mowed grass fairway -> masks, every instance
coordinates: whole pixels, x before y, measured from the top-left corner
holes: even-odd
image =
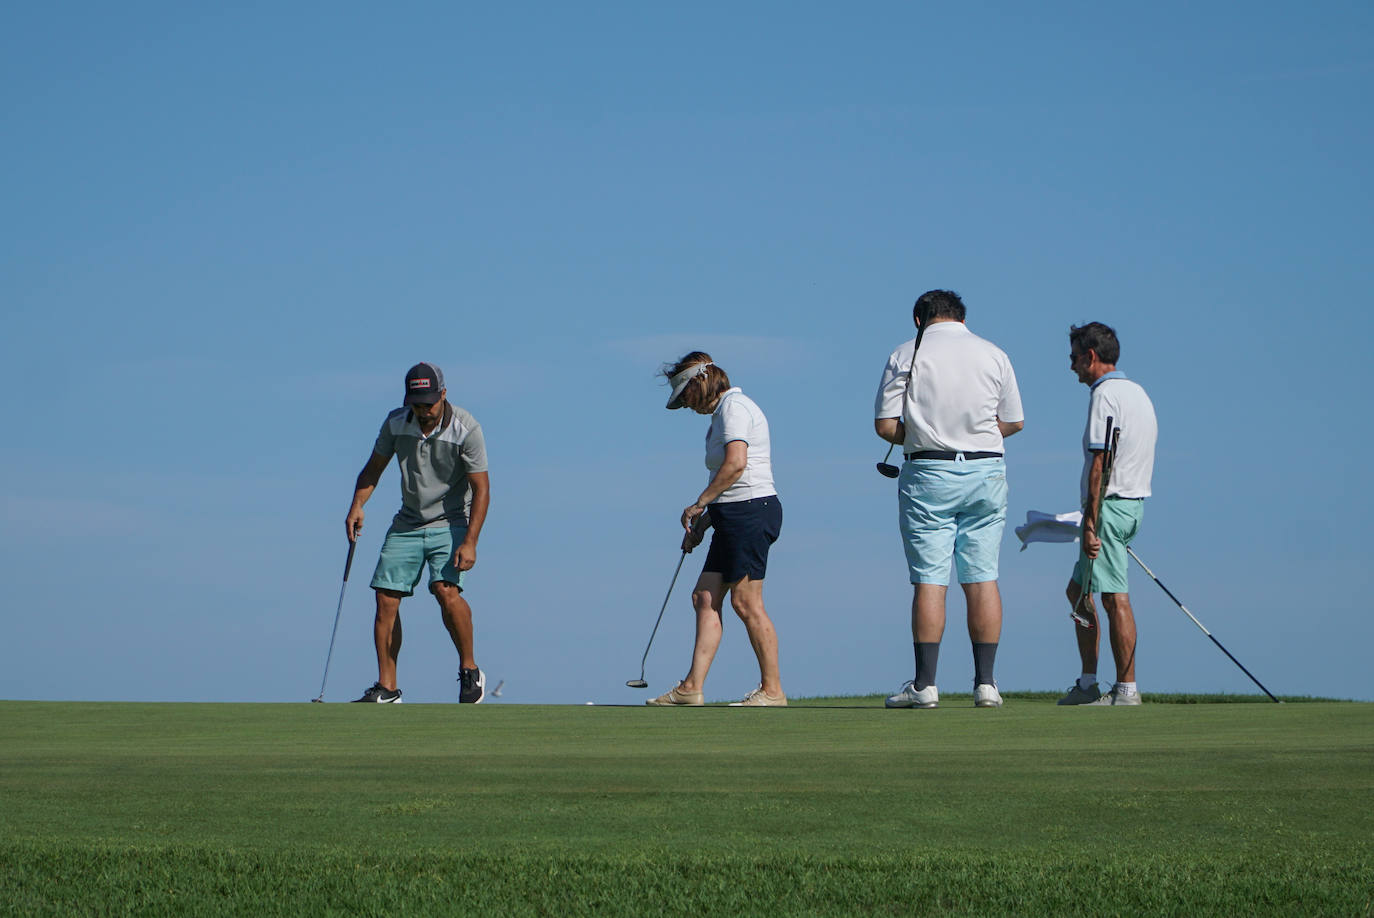
[[[1012,696],[1002,710],[978,710],[952,697],[937,711],[883,711],[880,699],[845,699],[775,710],[552,706],[0,703],[0,912],[7,914],[612,914],[1146,914],[1369,915],[1374,878],[1374,704],[1147,704],[1137,709],[1070,709]]]

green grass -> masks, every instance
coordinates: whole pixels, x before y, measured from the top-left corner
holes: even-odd
[[[786,710],[507,706],[191,705],[0,703],[0,912],[16,914],[425,914],[479,909],[492,914],[1143,914],[1370,915],[1374,874],[1374,705],[1321,702],[1301,704],[1148,704],[1136,709],[1062,709],[1047,694],[1013,696],[1002,710],[973,710],[949,696],[939,711],[884,711],[868,699],[816,699]]]

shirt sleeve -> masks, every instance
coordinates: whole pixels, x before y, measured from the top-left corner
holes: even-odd
[[[721,444],[727,444],[733,441],[742,441],[749,444],[753,430],[753,420],[746,406],[731,398],[724,407],[721,413]]]
[[[899,348],[890,355],[883,371],[875,400],[875,419],[899,418],[903,416],[904,399],[907,388],[909,364],[903,364],[900,359],[902,349]]]
[[[1118,412],[1111,399],[1109,399],[1104,386],[1100,385],[1093,390],[1090,406],[1087,441],[1087,448],[1092,452],[1106,449],[1106,422],[1108,417],[1112,417],[1114,426],[1119,424]]]
[[[389,460],[395,453],[395,437],[391,429],[391,419],[389,415],[381,427],[373,449],[374,454],[382,456]]]
[[[997,416],[999,420],[1009,423],[1024,422],[1024,413],[1020,393],[1013,367],[1009,359],[1004,356],[1005,366],[1000,397],[998,403]]]
[[[466,436],[461,447],[461,453],[466,473],[483,472],[488,471],[488,460],[483,433],[480,425],[476,425]]]

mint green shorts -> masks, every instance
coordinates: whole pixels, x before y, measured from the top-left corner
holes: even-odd
[[[411,596],[425,568],[429,566],[429,586],[432,591],[436,581],[450,582],[462,588],[466,572],[460,571],[453,566],[453,553],[466,537],[467,527],[442,525],[406,531],[388,531],[371,583],[372,588],[396,591],[406,596]]]
[[[1102,543],[1101,553],[1093,562],[1091,590],[1096,593],[1128,593],[1127,569],[1129,559],[1127,548],[1138,533],[1143,518],[1144,500],[1112,497],[1104,501],[1099,528],[1099,537]],[[1072,574],[1072,581],[1082,587],[1084,566],[1087,559],[1080,545],[1080,552]]]

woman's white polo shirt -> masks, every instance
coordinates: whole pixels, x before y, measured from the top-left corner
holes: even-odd
[[[734,502],[776,495],[771,469],[771,452],[768,423],[761,409],[737,387],[732,387],[723,394],[714,412],[706,436],[705,463],[712,478],[724,463],[726,443],[743,440],[747,447],[747,464],[739,479],[717,498],[717,502]]]

